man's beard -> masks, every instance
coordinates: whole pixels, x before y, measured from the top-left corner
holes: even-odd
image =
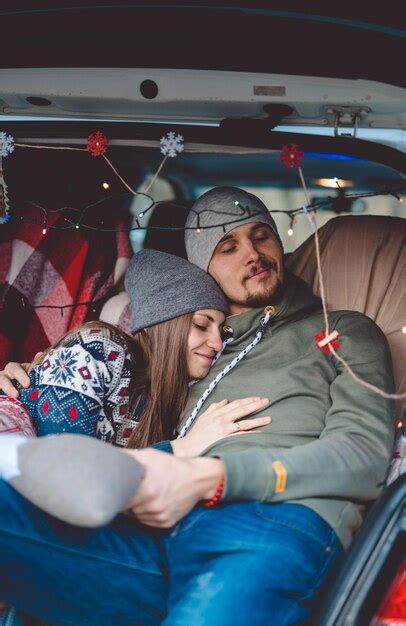
[[[251,308],[256,308],[263,307],[270,304],[277,305],[282,298],[284,289],[283,283],[278,275],[276,285],[274,286],[267,292],[249,295],[244,303]]]
[[[283,296],[283,283],[281,278],[278,273],[278,268],[276,262],[261,259],[258,264],[252,267],[251,270],[250,275],[245,278],[246,281],[257,273],[262,270],[272,270],[274,277],[274,283],[267,289],[263,290],[259,290],[259,293],[255,293],[248,295],[245,301],[241,302],[235,302],[235,304],[248,306],[252,308],[258,308],[270,304],[277,305]]]

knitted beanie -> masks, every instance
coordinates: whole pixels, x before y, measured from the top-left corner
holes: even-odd
[[[145,249],[135,254],[131,260],[125,276],[125,288],[130,298],[133,325],[131,332],[135,333],[142,329],[200,309],[213,309],[228,313],[228,304],[224,295],[216,283],[208,274],[185,259],[161,251],[150,249]]]
[[[194,204],[187,218],[185,234],[185,245],[189,261],[206,271],[207,271],[212,256],[217,245],[226,233],[243,224],[259,222],[269,225],[275,233],[280,241],[276,225],[270,213],[262,201],[254,195],[236,187],[216,187],[202,195]],[[205,229],[204,226],[219,226]]]

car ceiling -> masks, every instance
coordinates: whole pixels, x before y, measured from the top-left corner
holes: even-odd
[[[114,4],[105,0],[82,3],[67,0],[51,7],[48,2],[10,1],[3,3],[0,12],[2,31],[2,51],[0,67],[136,67],[226,70],[374,80],[400,86],[406,85],[404,66],[405,15],[401,2],[382,3],[377,6],[339,3],[303,2],[232,2],[228,0],[178,3],[151,0],[147,3],[122,1]]]

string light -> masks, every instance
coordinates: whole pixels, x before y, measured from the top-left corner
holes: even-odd
[[[296,222],[296,218],[292,215],[290,213],[291,218],[290,222],[290,226],[287,232],[288,236],[292,236],[293,234],[293,227]]]
[[[104,297],[97,300],[89,301],[84,301],[73,304],[61,305],[29,305],[33,309],[50,309],[59,310],[61,317],[63,317],[65,309],[71,309],[76,308],[82,306],[91,307],[92,312],[96,313],[97,310],[96,305],[104,304],[107,300],[111,298],[111,294],[109,294]],[[21,298],[22,304],[24,308],[26,306],[25,299]]]
[[[190,227],[182,226],[164,226],[154,225],[142,226],[138,220],[161,204],[169,204],[173,207],[197,214],[193,209],[179,203],[165,200],[157,201],[147,194],[141,194],[150,200],[150,205],[140,213],[134,217],[135,225],[128,228],[106,228],[100,225],[94,226],[86,222],[86,217],[88,210],[112,199],[128,197],[126,192],[106,195],[94,202],[81,208],[67,206],[49,211],[34,201],[26,200],[29,204],[41,211],[44,217],[40,220],[27,218],[22,211],[14,215],[15,218],[42,229],[66,230],[73,229],[90,230],[100,232],[130,232],[138,230],[178,231],[195,230],[200,229],[200,231],[215,228],[221,228],[225,234],[229,225],[236,226],[240,221],[244,221],[248,213],[248,208],[241,205],[237,200],[233,203],[241,207],[241,219],[226,210],[214,210],[209,212],[219,216],[218,223],[207,225],[198,224]],[[332,205],[334,198],[328,197],[311,202],[296,209],[285,210],[279,209],[272,210],[270,214],[285,214],[290,220],[288,236],[292,236],[290,233],[299,215],[306,215],[313,227],[313,219],[311,215]],[[385,195],[396,195],[404,192],[405,186],[393,190],[386,187],[379,191],[354,194],[349,194],[345,197],[352,200],[362,198],[375,197]],[[68,224],[64,226],[58,225],[50,225],[46,222],[52,214],[66,211],[77,213],[75,222],[66,217],[61,218]],[[255,218],[256,212],[251,210],[249,214]],[[225,216],[230,216],[230,221],[225,221]]]
[[[42,234],[45,235],[46,235],[47,231],[47,228],[44,227],[42,230]]]
[[[110,187],[109,183],[105,182],[103,182],[102,185],[103,189],[108,190]]]
[[[386,188],[386,192],[391,195],[395,198],[396,198],[399,203],[403,203],[403,198],[398,195],[399,194],[395,192],[397,191],[391,190],[390,190]]]

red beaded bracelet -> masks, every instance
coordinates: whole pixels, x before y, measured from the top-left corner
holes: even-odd
[[[222,478],[213,497],[211,499],[203,501],[203,506],[206,508],[211,508],[217,505],[223,493],[225,485],[225,481],[224,478]]]

